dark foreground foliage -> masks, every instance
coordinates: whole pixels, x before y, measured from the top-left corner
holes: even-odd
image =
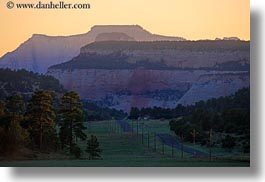
[[[82,152],[76,141],[77,139],[86,140],[86,134],[84,133],[85,125],[84,127],[85,115],[78,94],[72,91],[64,93],[62,97],[56,99],[56,101],[59,101],[59,105],[55,103],[55,93],[48,90],[41,90],[34,93],[28,102],[24,101],[21,95],[18,94],[11,96],[0,102],[0,156],[3,156],[11,158],[15,157],[21,154],[24,155],[22,151],[36,151],[40,153],[58,152],[59,151],[69,155],[78,158],[81,156]]]

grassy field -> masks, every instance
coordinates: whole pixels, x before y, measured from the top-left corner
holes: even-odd
[[[159,141],[156,141],[156,149],[155,151],[154,138],[152,138],[152,133],[157,132],[165,133],[170,132],[168,126],[168,122],[164,121],[146,121],[144,132],[148,132],[147,127],[149,130],[150,135],[148,148],[148,138],[145,137],[142,145],[142,138],[140,134],[142,130],[139,127],[139,135],[130,133],[123,133],[114,120],[113,122],[106,121],[99,121],[97,122],[92,122],[87,124],[87,133],[89,137],[92,134],[97,136],[102,150],[102,160],[88,160],[87,154],[83,153],[82,159],[78,160],[69,160],[61,159],[63,160],[53,159],[49,160],[13,161],[4,161],[0,162],[0,166],[52,166],[65,167],[78,166],[82,167],[89,166],[102,167],[106,166],[121,167],[141,167],[145,166],[154,167],[166,166],[185,167],[195,166],[200,167],[214,166],[218,167],[231,166],[231,167],[238,166],[246,167],[250,165],[249,160],[241,160],[241,158],[231,158],[215,161],[210,161],[207,159],[194,159],[190,154],[184,153],[183,159],[181,156],[181,151],[174,149],[172,154],[172,148],[167,146],[163,146]],[[86,145],[86,142],[78,141],[84,152]]]

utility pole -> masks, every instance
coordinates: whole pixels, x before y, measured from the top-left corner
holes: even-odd
[[[112,121],[110,121],[109,123],[110,135],[112,132]]]
[[[162,147],[162,155],[164,155],[164,143],[161,139]]]
[[[111,132],[113,135],[113,122],[112,120],[110,124],[111,126]]]
[[[117,122],[115,122],[115,133],[117,133],[118,126],[117,128]]]
[[[91,133],[92,128],[91,124],[91,120],[88,121],[89,126],[89,130]]]
[[[210,130],[210,147],[209,145],[210,149],[209,147],[209,153],[210,161],[212,161],[212,127]]]
[[[113,134],[113,121],[110,121],[111,134],[112,132]]]
[[[149,147],[149,128],[148,130],[148,149]]]
[[[184,158],[183,145],[183,137],[184,139],[183,134],[181,134],[181,154],[182,160]]]
[[[156,133],[154,133],[154,149],[156,152]]]
[[[108,122],[108,128],[109,136],[111,132],[110,123],[110,119]]]
[[[196,156],[196,152],[195,148],[196,142],[196,134],[199,134],[195,132],[197,131],[194,129],[193,130],[191,133],[191,134],[193,138],[193,152],[194,158]]]
[[[172,141],[172,158],[174,158],[174,145]]]
[[[141,123],[142,129],[142,144],[144,144],[144,138],[143,129],[144,123]]]
[[[133,124],[133,120],[131,120],[132,133],[132,136],[134,131]]]
[[[118,123],[116,123],[117,127],[117,132],[119,136],[120,133],[120,128]]]
[[[138,118],[137,120],[137,135],[138,137],[139,129],[139,125],[138,127],[139,123]]]
[[[110,133],[112,133],[112,122],[110,120]]]

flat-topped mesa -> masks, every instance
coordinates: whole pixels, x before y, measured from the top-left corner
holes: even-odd
[[[38,34],[34,34],[33,36],[23,43],[15,50],[6,54],[0,58],[0,68],[9,68],[14,70],[21,69],[27,69],[25,70],[41,73],[46,73],[48,68],[51,66],[66,62],[79,55],[81,47],[92,43],[96,40],[104,41],[108,41],[112,40],[117,41],[128,41],[126,42],[130,47],[131,41],[144,42],[154,42],[155,45],[159,41],[179,42],[180,44],[187,45],[187,42],[193,42],[191,41],[183,41],[186,39],[179,37],[172,37],[153,34],[138,25],[100,25],[92,27],[89,33],[66,36],[51,36]],[[150,58],[159,59],[166,56],[170,57],[161,50],[159,51],[156,50],[144,53],[154,55]],[[191,54],[193,53],[195,58],[203,55],[192,52],[189,52],[185,60],[189,60]],[[227,42],[233,45],[240,41],[232,41],[237,39],[234,38],[230,41],[222,41]],[[214,56],[214,58],[226,58],[222,55]],[[174,52],[171,54],[176,54],[175,49]],[[240,56],[238,59],[246,56]],[[195,63],[199,65],[202,63]],[[144,49],[144,46],[140,48]],[[233,46],[231,50],[234,50]],[[211,61],[215,63],[215,60]]]
[[[240,39],[241,38],[235,37],[223,37],[222,39],[217,37],[215,40],[216,41],[244,41]]]
[[[124,30],[132,29],[145,30],[139,25],[96,25],[92,27],[91,30],[91,31],[95,31],[104,30],[104,29],[109,31],[113,30],[117,31]]]
[[[134,41],[136,40],[132,37],[131,37],[124,33],[117,32],[114,32],[110,33],[102,33],[98,35],[95,39],[95,42],[110,41]]]
[[[66,68],[73,68],[77,65],[82,65],[85,69],[93,66],[94,64],[94,68],[103,68],[99,61],[106,57],[106,65],[112,62],[112,68],[118,64],[117,60],[123,60],[123,62],[134,63],[142,61],[146,62],[147,67],[153,66],[157,69],[172,69],[173,66],[176,69],[207,69],[230,70],[249,70],[249,50],[250,46],[249,42],[243,41],[187,41],[183,42],[177,41],[142,42],[130,41],[125,42],[123,41],[109,41],[105,42],[95,42],[87,45],[81,48],[80,55],[73,60],[68,62],[61,67]],[[113,57],[113,61],[109,59]],[[120,69],[119,65],[116,69]],[[80,62],[74,62],[78,60]],[[142,67],[142,64],[138,65]]]
[[[50,36],[43,34],[32,34],[32,37],[29,39],[33,39],[46,38]]]
[[[131,37],[135,39],[135,41],[183,41],[187,40],[181,37],[165,36],[154,34],[151,33],[140,26],[138,25],[98,25],[93,27],[92,27],[90,32],[91,34],[95,34],[110,33],[116,32],[117,33],[124,33]]]
[[[141,26],[137,25],[96,25],[91,28],[90,33],[95,33],[99,34],[104,33],[108,33],[119,32],[132,34],[133,33],[139,33],[139,32],[147,34],[152,34],[146,30],[144,30]]]
[[[223,40],[227,40],[236,41],[240,41],[240,38],[236,37],[224,37]]]
[[[133,40],[138,41],[181,41],[186,39],[176,37],[172,37],[157,35],[151,33],[145,30],[141,27],[137,25],[105,25],[103,26],[96,26],[92,27],[91,31],[84,34],[80,34],[67,36],[51,36],[38,34],[34,34],[33,36],[23,43],[15,50],[6,54],[0,58],[0,68],[9,68],[14,70],[21,69],[27,69],[25,70],[41,73],[46,73],[48,68],[48,67],[68,61],[80,53],[80,48],[95,41],[97,39],[104,41],[107,40],[116,40],[129,41]]]

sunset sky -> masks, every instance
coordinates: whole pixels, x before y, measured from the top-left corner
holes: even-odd
[[[60,10],[18,9],[10,9],[6,8],[6,3],[10,0],[0,0],[0,57],[7,52],[12,51],[29,38],[36,33],[50,35],[68,35],[84,33],[89,31],[92,26],[97,25],[131,25],[136,24],[140,25],[147,30],[153,33],[174,36],[178,36],[193,40],[204,39],[215,39],[216,37],[235,36],[245,40],[250,40],[250,9],[249,0],[64,0],[65,3],[89,3],[92,8],[88,10],[80,9]],[[39,0],[14,0],[14,3],[38,3]],[[52,0],[42,0],[42,3],[47,3]],[[53,0],[54,4],[61,0]]]

